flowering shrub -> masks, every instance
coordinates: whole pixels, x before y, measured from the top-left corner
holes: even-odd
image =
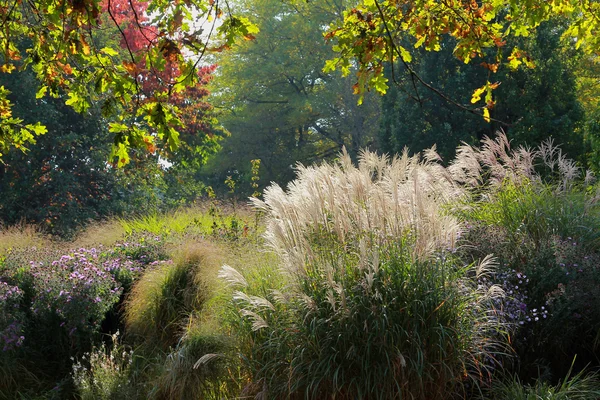
[[[61,331],[69,338],[76,334],[85,342],[90,343],[89,335],[97,332],[106,315],[120,299],[122,293],[129,288],[147,266],[167,257],[162,247],[162,239],[154,235],[137,235],[110,248],[83,248],[61,253],[55,250],[31,248],[7,252],[0,264],[0,347],[5,351],[21,346],[28,334],[43,337],[31,340],[37,344],[57,342],[51,337]]]
[[[0,347],[3,351],[7,351],[17,347],[21,346],[25,338],[22,334],[23,327],[22,324],[22,314],[20,310],[20,305],[23,295],[23,291],[16,286],[12,286],[5,282],[0,281]]]
[[[161,236],[148,233],[137,233],[129,236],[127,240],[118,243],[112,248],[105,252],[103,256],[105,260],[103,264],[104,269],[110,272],[123,287],[126,293],[129,290],[134,280],[138,278],[142,271],[146,269],[149,265],[161,260],[166,260],[168,256],[164,249],[164,242]]]
[[[111,273],[110,268],[104,267],[99,258],[99,252],[95,249],[82,249],[63,256],[49,265],[31,261],[31,273],[33,277],[33,287],[35,295],[31,305],[32,315],[44,317],[48,313],[58,316],[61,321],[61,325],[68,329],[70,335],[77,330],[81,330],[85,332],[94,332],[99,326],[108,310],[118,301],[122,289]]]
[[[466,240],[477,245],[466,252],[468,257],[477,257],[484,253],[495,253],[502,261],[498,272],[480,283],[484,285],[494,283],[502,287],[507,296],[497,300],[498,316],[512,325],[513,343],[523,370],[532,369],[525,373],[537,376],[540,363],[548,367],[548,371],[560,375],[566,373],[564,359],[572,359],[576,353],[581,363],[592,362],[598,355],[597,341],[600,324],[600,255],[594,246],[571,237],[552,236],[548,240],[549,244],[543,246],[525,237],[517,243],[509,239],[508,233],[495,226],[484,227],[477,223],[470,226],[470,231],[465,236]]]

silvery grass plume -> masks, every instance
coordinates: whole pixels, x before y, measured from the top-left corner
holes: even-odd
[[[327,275],[335,275],[336,259],[340,254],[330,252],[332,248],[343,249],[343,257],[350,253],[355,254],[359,266],[372,266],[378,248],[385,247],[410,235],[412,242],[412,256],[416,259],[425,259],[439,249],[452,248],[460,228],[456,219],[443,213],[442,206],[450,200],[462,196],[463,192],[445,168],[436,162],[439,157],[433,148],[425,153],[425,157],[407,155],[408,151],[391,159],[365,150],[360,154],[358,166],[354,166],[344,149],[337,163],[309,167],[298,165],[297,170],[297,179],[289,184],[287,192],[275,183],[264,191],[264,200],[252,199],[253,204],[268,215],[266,237],[268,243],[283,259],[288,272],[295,274],[304,274],[309,264],[314,266],[325,257],[331,257],[329,264],[333,269]]]
[[[256,384],[264,385],[261,393],[270,398],[287,398],[294,393],[309,398],[332,398],[344,392],[347,398],[413,398],[417,399],[438,398],[462,384],[467,373],[477,382],[490,372],[489,362],[502,350],[501,322],[494,313],[493,304],[504,293],[496,286],[478,287],[476,278],[489,274],[493,266],[492,258],[486,258],[480,266],[460,266],[446,250],[454,250],[461,229],[457,218],[448,212],[448,205],[468,195],[470,188],[483,184],[484,166],[480,149],[464,147],[462,165],[456,162],[454,169],[443,167],[434,147],[419,155],[381,156],[368,151],[362,151],[356,166],[344,150],[337,162],[308,167],[299,165],[296,178],[285,190],[275,183],[264,191],[264,200],[252,199],[254,205],[264,212],[267,219],[266,242],[280,257],[285,286],[274,289],[263,279],[256,283],[250,274],[245,278],[231,267],[224,266],[219,274],[233,289],[233,304],[244,323],[249,349],[249,373]],[[518,162],[511,159],[504,140],[496,151],[513,170]]]
[[[455,158],[447,169],[447,173],[451,175],[453,181],[466,187],[474,188],[482,186],[500,187],[507,179],[517,184],[524,182],[541,183],[541,177],[535,167],[546,169],[558,180],[557,189],[563,191],[568,190],[571,186],[582,174],[576,163],[564,155],[559,147],[554,144],[551,138],[543,142],[535,149],[521,146],[515,149],[511,148],[510,141],[504,132],[498,132],[496,138],[484,137],[479,148],[464,144],[458,147]],[[586,182],[593,182],[593,174],[589,171],[585,173]]]

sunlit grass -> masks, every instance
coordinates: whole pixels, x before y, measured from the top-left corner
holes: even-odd
[[[0,255],[10,249],[22,249],[34,247],[40,248],[46,246],[50,246],[53,244],[51,238],[43,234],[40,228],[33,225],[21,224],[6,227],[0,226]]]
[[[247,229],[256,227],[255,216],[247,207],[241,207],[233,210],[212,204],[207,205],[181,209],[168,213],[153,213],[137,216],[120,218],[119,221],[126,234],[145,231],[159,235],[179,235],[185,233],[224,235],[230,234],[230,236],[241,235],[247,235]]]
[[[149,268],[134,285],[125,305],[125,321],[128,334],[138,337],[144,342],[166,349],[176,344],[182,336],[187,320],[194,312],[201,309],[203,305],[211,296],[210,277],[216,275],[216,265],[211,263],[217,256],[215,247],[207,243],[187,243],[176,251],[172,260],[159,262]]]
[[[532,384],[523,384],[516,375],[505,381],[496,381],[492,387],[492,400],[595,400],[600,399],[600,377],[597,373],[582,371],[570,377],[573,365],[566,376],[558,384],[554,385],[542,380],[537,380]]]
[[[120,241],[125,237],[126,231],[121,222],[121,221],[115,218],[104,221],[100,221],[89,225],[77,235],[75,239],[72,243],[72,247],[77,248],[83,247],[84,248],[94,247],[100,245],[107,247],[111,246]]]

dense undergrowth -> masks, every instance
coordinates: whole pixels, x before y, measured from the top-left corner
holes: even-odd
[[[421,157],[404,155],[392,159],[365,152],[356,167],[344,153],[336,164],[297,168],[297,179],[284,190],[273,184],[254,205],[254,210],[188,209],[172,214],[144,216],[94,225],[72,242],[54,241],[30,227],[11,227],[0,232],[0,398],[9,399],[221,399],[244,398],[273,399],[600,399],[600,258],[598,188],[590,175],[584,175],[549,142],[534,150],[512,149],[504,136],[485,140],[479,148],[460,147],[457,158],[445,168],[432,149]]]

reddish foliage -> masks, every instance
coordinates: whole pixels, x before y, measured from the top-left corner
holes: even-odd
[[[102,12],[110,12],[110,17],[118,24],[122,31],[121,47],[130,51],[135,58],[135,63],[124,61],[124,65],[130,74],[136,75],[141,91],[142,97],[147,100],[152,99],[152,94],[163,91],[169,93],[169,103],[180,108],[183,127],[179,130],[184,134],[197,135],[199,132],[210,135],[210,127],[205,117],[212,107],[203,100],[210,94],[206,87],[210,81],[216,66],[205,66],[196,69],[196,85],[181,92],[172,91],[173,86],[179,81],[185,78],[181,73],[178,64],[181,54],[178,43],[174,40],[168,39],[166,35],[153,26],[147,14],[148,2],[133,0],[102,0],[101,6]],[[164,70],[159,71],[151,66],[146,66],[146,53],[153,48],[159,48],[166,62]]]

